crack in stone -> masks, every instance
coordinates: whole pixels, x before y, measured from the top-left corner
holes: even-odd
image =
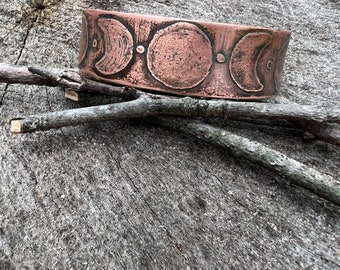
[[[14,62],[14,65],[17,65],[22,57],[24,50],[26,47],[27,41],[34,26],[37,22],[43,11],[47,9],[52,6],[59,4],[59,2],[57,1],[53,1],[37,0],[32,2],[32,4],[30,8],[24,12],[25,16],[24,16],[19,20],[18,25],[20,25],[25,19],[30,22],[23,40],[23,44],[19,50],[19,54],[17,58]],[[10,84],[6,83],[3,89],[3,92],[0,98],[0,107],[2,106]]]
[[[166,235],[168,238],[173,244],[173,245],[178,252],[186,259],[186,257],[184,253],[184,248],[180,241],[175,237],[174,237],[168,229],[163,225],[158,226],[163,229],[165,231]],[[119,169],[124,172],[128,180],[134,189],[136,193],[140,193],[140,190],[128,173],[122,166],[121,161],[113,156],[113,155],[109,149],[107,149],[110,156],[116,163]],[[159,224],[163,224],[161,219],[156,212],[152,207],[147,200],[147,199],[142,197],[141,199],[152,214]]]
[[[160,227],[165,231],[167,236],[173,244],[173,245],[178,252],[186,258],[184,254],[184,248],[180,241],[175,237],[171,234],[171,233],[165,226],[161,225]],[[159,223],[160,224],[162,224],[162,222],[160,218],[153,208],[151,206],[148,201],[144,198],[142,198],[142,199],[147,207],[148,208]],[[136,189],[139,193],[139,189],[136,186],[131,178],[128,179],[133,183],[133,186],[137,188]]]
[[[1,97],[0,102],[0,108],[2,106],[4,99],[8,89],[9,85],[10,84],[5,84],[4,91]]]
[[[27,29],[23,42],[23,43],[20,49],[19,54],[17,58],[14,63],[14,65],[17,65],[19,62],[22,56],[27,43],[28,38],[36,22],[37,22],[42,10],[37,8],[35,11],[39,11],[37,13],[31,22],[28,28]],[[8,91],[9,85],[7,82],[5,85],[3,93],[0,99],[0,107],[2,106],[6,95]]]
[[[28,38],[32,29],[33,29],[34,25],[37,21],[39,17],[40,14],[37,14],[34,19],[33,19],[26,32],[26,34],[23,41],[23,45],[22,45],[20,50],[19,53],[19,54],[15,62],[15,65],[17,65],[21,58],[24,50],[26,46]]]

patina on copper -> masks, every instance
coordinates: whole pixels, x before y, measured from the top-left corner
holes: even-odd
[[[81,45],[79,60],[80,69],[85,76],[108,83],[128,86],[179,95],[213,98],[242,99],[257,99],[270,97],[279,90],[283,66],[290,36],[290,31],[255,27],[187,20],[96,10],[85,10],[83,17]]]

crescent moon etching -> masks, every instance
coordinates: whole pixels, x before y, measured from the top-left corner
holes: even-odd
[[[271,42],[271,35],[265,32],[257,32],[255,33],[249,33],[243,37],[242,37],[240,41],[236,44],[231,56],[230,63],[230,69],[231,75],[236,84],[243,90],[247,92],[257,92],[263,90],[264,85],[260,80],[257,71],[258,60],[266,46]]]
[[[78,59],[79,63],[82,63],[85,59],[87,53],[88,45],[88,26],[87,21],[85,15],[83,15],[82,18],[82,32],[83,34],[81,36],[80,44],[82,44],[82,47],[81,45],[79,55]]]
[[[283,69],[284,61],[288,47],[289,41],[289,39],[287,39],[281,47],[277,56],[277,57],[274,76],[275,85],[276,89],[278,89],[280,88],[281,80],[281,76]]]
[[[95,64],[95,66],[98,72],[104,75],[112,75],[117,73],[121,71],[128,65],[132,58],[133,54],[133,39],[131,34],[128,30],[122,23],[115,19],[107,18],[98,18],[98,24],[103,33],[103,40],[105,41],[104,54],[102,58]]]

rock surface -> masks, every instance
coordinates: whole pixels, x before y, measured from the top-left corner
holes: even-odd
[[[45,87],[0,84],[0,269],[45,268],[62,269],[145,268],[149,269],[170,268],[283,269],[340,269],[339,251],[340,208],[299,187],[290,185],[285,179],[245,160],[235,158],[228,152],[185,135],[147,124],[140,120],[127,120],[91,124],[26,135],[10,136],[8,128],[8,118],[80,106],[64,99],[62,91]],[[76,67],[80,35],[81,10],[88,7],[130,12],[288,29],[293,31],[282,84],[282,95],[290,101],[305,104],[340,105],[339,0],[269,0],[252,2],[243,0],[219,1],[214,2],[189,0],[160,1],[44,0],[4,0],[0,7],[0,62],[22,65],[37,64],[54,67]],[[339,147],[318,141],[305,142],[300,132],[284,129],[229,123],[230,129],[249,138],[260,141],[338,179],[340,174]]]

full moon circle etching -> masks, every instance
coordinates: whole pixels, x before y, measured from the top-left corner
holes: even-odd
[[[185,22],[177,22],[156,32],[149,45],[147,56],[147,65],[149,70],[154,78],[166,86],[171,88],[180,90],[193,88],[202,82],[208,76],[213,60],[212,47],[209,39],[205,33],[194,24]]]

